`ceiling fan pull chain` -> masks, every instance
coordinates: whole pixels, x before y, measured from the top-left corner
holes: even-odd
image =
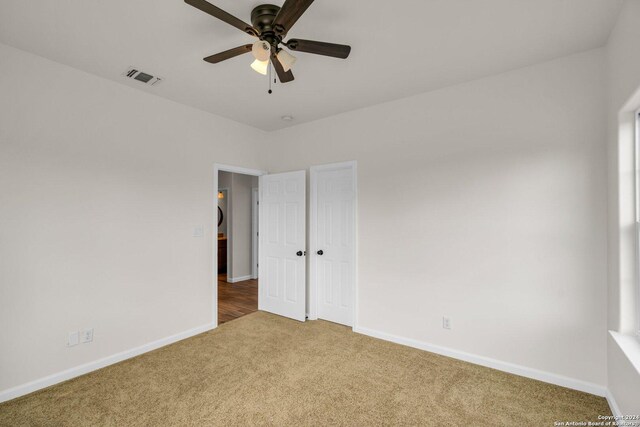
[[[268,68],[269,76],[268,75],[269,83],[269,88],[268,93],[271,94],[273,93],[271,85],[272,75],[272,66],[273,65],[269,64],[269,70]]]

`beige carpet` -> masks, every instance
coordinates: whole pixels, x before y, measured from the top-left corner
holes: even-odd
[[[321,321],[300,323],[261,312],[257,312],[221,326],[215,330],[12,401],[0,405],[0,425],[5,426],[166,426],[248,425],[301,426],[343,425],[365,426],[386,425],[469,426],[553,426],[554,421],[596,421],[599,414],[611,415],[605,399],[352,333],[349,328]]]

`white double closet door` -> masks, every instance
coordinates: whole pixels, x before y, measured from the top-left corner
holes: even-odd
[[[331,321],[353,327],[354,309],[356,246],[355,220],[356,216],[356,182],[355,163],[320,166],[311,168],[310,235],[312,251],[310,261],[310,288],[315,294],[311,299],[315,304],[317,318]]]
[[[355,281],[355,246],[356,182],[355,163],[311,167],[311,188],[309,224],[310,250],[306,245],[306,175],[305,171],[260,176],[259,243],[260,247],[259,274],[259,309],[301,321],[305,320],[308,309],[318,318],[346,325],[353,326]],[[310,267],[308,294],[306,278],[307,259]]]

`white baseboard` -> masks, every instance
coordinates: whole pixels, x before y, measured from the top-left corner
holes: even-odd
[[[376,338],[450,357],[483,366],[553,384],[585,392],[606,398],[614,416],[622,415],[620,410],[612,394],[604,387],[596,384],[522,366],[464,352],[362,327],[355,326],[352,331]],[[177,334],[91,362],[15,387],[0,392],[0,402],[4,402],[105,367],[159,348],[213,329],[213,325],[204,325],[199,327]]]
[[[603,386],[531,368],[473,354],[416,340],[382,332],[363,327],[356,326],[352,329],[356,332],[376,338],[419,349],[472,363],[521,376],[592,394],[602,397],[607,396],[608,390]]]
[[[121,352],[54,374],[6,390],[0,391],[0,402],[7,401],[59,383],[88,373],[122,361],[142,354],[213,329],[216,327],[208,324],[167,337],[161,339],[132,349]]]
[[[619,407],[616,402],[614,397],[610,390],[606,390],[606,398],[609,406],[612,412],[612,413],[615,417],[619,417],[620,420],[622,416],[623,415]]]
[[[250,280],[254,277],[251,275],[246,275],[248,276],[244,276],[233,278],[227,278],[227,282],[230,283],[235,283],[248,280]]]

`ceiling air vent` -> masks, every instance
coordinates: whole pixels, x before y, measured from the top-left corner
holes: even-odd
[[[147,73],[143,72],[138,69],[134,67],[129,67],[122,75],[128,78],[130,78],[151,86],[157,85],[162,82],[163,78],[151,75]]]

